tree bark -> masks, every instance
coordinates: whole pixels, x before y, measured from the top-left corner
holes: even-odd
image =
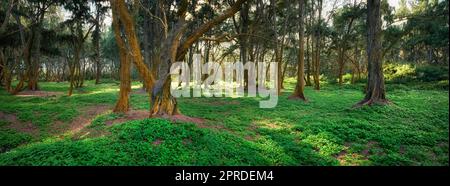
[[[129,111],[130,106],[129,99],[130,101],[131,83],[131,77],[130,79],[131,67],[130,57],[127,53],[120,52],[120,81],[120,85],[119,98],[117,102],[113,111],[113,112],[118,113],[125,113]]]
[[[345,63],[344,60],[344,54],[345,56],[344,51],[345,53],[344,49],[340,48],[342,49],[339,49],[338,56],[338,84],[341,85],[343,84],[343,79],[344,67]]]
[[[154,83],[154,78],[152,74],[144,63],[139,43],[136,33],[135,29],[135,25],[134,21],[129,12],[125,4],[124,0],[111,0],[111,4],[116,13],[116,18],[120,19],[120,22],[123,26],[128,43],[129,49],[132,53],[132,60],[142,78],[146,81],[147,89],[150,90]]]
[[[26,60],[28,61],[27,64],[26,78],[28,79],[27,86],[28,90],[30,90],[35,91],[39,89],[38,82],[39,76],[40,60],[39,62],[40,56],[40,49],[41,29],[41,25],[42,24],[38,23],[36,25],[32,27],[31,32],[32,32],[31,37],[28,48],[29,49],[28,54],[29,54]]]
[[[321,24],[322,20],[321,16],[322,10],[322,0],[319,0],[318,3],[318,18],[316,34],[317,34],[315,44],[317,45],[316,46],[313,59],[314,70],[313,74],[314,84],[314,89],[316,90],[320,90],[320,58],[321,38]]]
[[[298,0],[299,4],[299,11],[298,9],[299,16],[299,20],[298,18],[299,24],[299,33],[298,31],[299,37],[299,41],[298,45],[299,49],[298,53],[297,80],[296,87],[293,93],[289,98],[290,99],[299,99],[305,101],[306,101],[306,98],[304,94],[305,83],[304,80],[304,7],[305,3],[304,0]]]
[[[312,85],[310,75],[311,77],[311,65],[310,61],[311,56],[310,49],[310,36],[307,37],[306,46],[307,46],[306,49],[306,86],[310,86]]]
[[[381,25],[380,0],[368,0],[367,4],[368,10],[367,18],[368,28],[367,52],[368,58],[368,81],[366,94],[365,98],[356,105],[357,106],[369,105],[376,104],[386,104],[390,102],[386,98],[384,79],[382,68],[382,56]]]

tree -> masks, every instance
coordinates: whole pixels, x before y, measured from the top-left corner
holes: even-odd
[[[382,22],[381,19],[381,15],[380,0],[367,0],[367,18],[368,36],[367,40],[368,74],[368,81],[366,94],[365,98],[356,105],[357,106],[369,105],[376,104],[385,104],[389,103],[386,97],[384,79],[382,65],[382,48],[381,33],[382,35],[381,26]]]
[[[107,7],[103,6],[101,2],[103,1],[101,0],[94,0],[95,10],[95,15],[92,20],[95,26],[94,31],[93,29],[92,37],[94,52],[94,59],[96,66],[95,84],[99,84],[100,83],[101,71],[102,70],[101,65],[100,47],[101,33],[101,25],[103,21],[104,17],[104,15],[107,11]]]
[[[306,102],[306,98],[304,94],[305,83],[304,76],[304,24],[304,7],[305,3],[304,0],[299,0],[299,5],[298,16],[299,14],[298,22],[299,32],[298,30],[299,40],[298,44],[299,49],[298,54],[297,78],[297,81],[295,89],[293,93],[289,98],[292,99],[300,99]]]
[[[72,42],[71,44],[73,48],[73,57],[72,62],[69,66],[70,72],[70,85],[68,93],[68,96],[71,96],[74,88],[78,88],[83,86],[84,78],[84,73],[80,63],[81,57],[84,47],[84,45],[89,35],[96,24],[91,24],[86,32],[82,29],[91,22],[92,18],[89,11],[89,5],[86,1],[82,0],[73,0],[65,3],[64,6],[66,9],[72,12],[71,18],[67,20],[64,24],[68,27],[72,36]]]
[[[41,45],[42,24],[44,20],[47,10],[53,5],[57,3],[57,1],[51,0],[45,0],[39,1],[35,0],[31,0],[26,3],[30,6],[26,8],[30,16],[31,22],[30,35],[27,40],[27,45],[24,52],[24,58],[26,66],[26,76],[25,76],[28,81],[27,85],[28,89],[34,91],[39,89],[38,82],[39,78],[40,64],[40,59],[41,55],[40,51]]]
[[[312,42],[313,48],[312,67],[313,73],[314,89],[316,90],[320,90],[320,62],[321,44],[321,40],[322,20],[322,6],[323,0],[318,0],[318,3],[316,11],[318,12],[318,15],[316,24],[314,29],[313,44]]]
[[[112,21],[115,38],[119,49],[120,69],[120,83],[119,98],[115,105],[114,112],[119,112],[124,113],[128,111],[130,106],[129,102],[129,98],[131,90],[130,68],[131,64],[130,62],[131,58],[128,50],[127,52],[127,47],[125,43],[125,39],[121,36],[123,36],[121,29],[121,20],[116,16],[120,16],[116,13],[120,10],[117,10],[118,6],[112,3],[113,23]]]
[[[364,9],[360,8],[361,4],[356,4],[356,0],[353,5],[346,5],[335,13],[333,19],[333,23],[334,31],[336,32],[332,38],[335,49],[337,53],[337,74],[339,86],[343,84],[343,78],[346,62],[346,58],[349,49],[354,45],[356,46],[357,40],[349,38],[357,38],[357,33],[355,27],[358,21],[358,18],[363,14],[363,10]]]
[[[183,34],[187,28],[187,24],[185,19],[188,6],[188,1],[183,1],[179,2],[177,11],[175,14],[177,18],[173,26],[169,31],[165,39],[162,43],[160,65],[158,75],[159,79],[156,81],[143,61],[134,26],[134,20],[130,15],[124,1],[117,1],[111,0],[111,4],[113,11],[121,21],[127,37],[128,45],[133,53],[133,62],[141,75],[148,85],[151,85],[151,103],[150,116],[168,116],[180,114],[176,100],[170,93],[170,87],[169,66],[176,61],[182,61],[190,47],[205,33],[228,18],[235,14],[246,0],[238,0],[228,9],[222,14],[196,28],[192,33],[183,39]]]
[[[141,75],[145,81],[146,85],[152,87],[154,83],[154,78],[153,76],[143,61],[142,55],[137,36],[135,30],[135,26],[134,21],[129,12],[124,0],[110,0],[113,16],[113,24],[116,41],[117,42],[120,54],[120,61],[121,69],[120,76],[121,80],[120,93],[119,99],[114,110],[117,112],[124,112],[128,111],[129,107],[129,94],[130,90],[129,85],[129,64],[130,66],[129,60],[132,60]],[[128,59],[128,55],[132,57],[132,59]],[[122,28],[124,34],[121,33]]]

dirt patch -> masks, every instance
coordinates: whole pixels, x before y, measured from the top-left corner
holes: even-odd
[[[112,120],[107,120],[105,123],[107,126],[115,124],[121,123],[132,120],[140,120],[144,119],[149,118],[149,111],[147,110],[130,110],[122,117]]]
[[[53,134],[61,134],[69,131],[74,133],[73,139],[79,139],[87,137],[96,137],[110,134],[108,131],[86,128],[86,126],[90,125],[92,121],[96,118],[97,115],[103,114],[111,110],[111,106],[105,105],[98,105],[96,106],[92,106],[80,109],[81,114],[70,122],[68,124],[61,121],[55,121],[52,126]]]
[[[400,155],[401,153],[402,155],[406,153],[406,147],[403,145],[401,145],[399,151]]]
[[[152,145],[158,146],[164,141],[160,139],[156,139],[156,140],[152,142]]]
[[[379,148],[378,146],[378,142],[374,141],[369,141],[366,146],[367,146],[363,151],[362,149],[361,154],[365,157],[367,157],[371,155],[370,150],[375,148]]]
[[[83,128],[82,130],[77,133],[73,136],[73,139],[93,138],[95,137],[106,136],[112,134],[109,131],[105,130],[98,130],[87,128]]]
[[[65,94],[63,92],[59,92],[43,91],[36,91],[24,90],[26,91],[22,91],[16,94],[16,96],[21,97],[54,97]]]
[[[14,114],[9,114],[1,112],[0,113],[0,120],[5,121],[9,123],[10,124],[6,126],[7,128],[14,129],[21,132],[28,133],[32,135],[38,135],[39,131],[38,127],[35,126],[31,123],[33,122],[23,122],[17,119],[16,115]]]
[[[192,143],[192,139],[188,138],[184,139],[183,139],[182,143],[185,145],[190,144]]]
[[[349,142],[345,142],[344,145],[344,149],[336,155],[333,156],[338,160],[340,165],[349,166],[357,166],[360,164],[359,161],[364,161],[369,159],[368,156],[363,153],[349,153],[348,150],[352,145],[353,144]]]
[[[247,130],[255,131],[256,132],[259,127],[254,123],[252,123],[248,126],[250,127],[247,127]]]
[[[71,122],[69,126],[69,130],[73,132],[77,132],[79,131],[88,125],[91,124],[92,120],[98,115],[102,114],[110,110],[111,108],[110,106],[104,105],[101,105],[97,106],[92,106],[81,110],[82,114],[76,118]]]
[[[53,134],[59,134],[64,133],[69,131],[75,133],[79,132],[87,126],[91,124],[92,120],[98,115],[105,113],[111,109],[111,106],[105,105],[96,105],[98,106],[93,106],[87,107],[80,109],[81,114],[77,117],[75,118],[69,123],[61,121],[56,121],[52,124],[51,129]]]
[[[335,154],[336,159],[338,159],[342,165],[343,158],[348,154],[347,148],[348,149],[349,149],[351,145],[351,143],[347,142],[345,142],[344,145],[344,149],[336,155]]]
[[[243,138],[249,141],[253,141],[257,140],[260,136],[260,134],[256,133],[258,134],[252,135],[247,135]]]

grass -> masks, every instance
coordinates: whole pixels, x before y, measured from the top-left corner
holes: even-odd
[[[108,105],[112,108],[117,98],[118,86],[116,82],[95,85],[89,80],[83,89],[76,91],[72,97],[63,96],[40,98],[10,96],[4,90],[0,90],[0,111],[4,113],[15,114],[20,122],[30,122],[38,128],[38,134],[32,135],[9,128],[8,122],[0,121],[0,153],[0,165],[448,165],[449,135],[449,107],[448,90],[442,89],[426,90],[420,87],[391,84],[387,84],[387,96],[394,103],[387,106],[364,107],[352,110],[351,106],[363,98],[362,84],[341,86],[325,84],[320,92],[307,87],[305,93],[310,102],[305,103],[286,99],[293,90],[294,79],[287,79],[285,92],[279,99],[277,107],[270,109],[259,109],[259,98],[184,98],[178,99],[181,112],[188,116],[206,119],[206,123],[201,126],[191,123],[172,123],[166,120],[158,119],[136,120],[110,126],[105,125],[106,120],[116,119],[123,116],[109,112],[96,116],[87,127],[91,133],[98,133],[103,135],[80,136],[77,132],[66,131],[62,134],[56,133],[52,127],[56,121],[64,122],[66,127],[87,108],[97,105]],[[132,94],[130,103],[134,109],[149,109],[148,96],[141,94]],[[41,83],[42,90],[67,92],[68,83]],[[138,88],[140,83],[133,83],[134,88]]]

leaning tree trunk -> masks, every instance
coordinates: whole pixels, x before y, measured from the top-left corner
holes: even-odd
[[[139,42],[136,34],[134,21],[129,12],[124,1],[122,0],[119,1],[111,0],[111,4],[115,10],[116,15],[116,19],[120,19],[120,24],[124,27],[124,31],[127,39],[127,42],[132,53],[132,61],[141,76],[145,81],[148,90],[152,90],[151,89],[154,83],[154,77],[149,70],[147,66],[144,62],[141,51]]]
[[[367,7],[368,5],[368,12],[367,16],[368,28],[367,52],[368,56],[368,81],[366,95],[364,99],[357,104],[357,106],[369,105],[376,104],[385,104],[390,102],[386,99],[384,79],[382,68],[382,55],[381,26],[380,0],[368,0]]]
[[[129,80],[130,76],[129,70],[125,69],[126,65],[129,69],[129,60],[131,60],[137,69],[139,73],[144,80],[147,87],[147,90],[151,90],[153,86],[154,78],[146,65],[143,60],[142,55],[136,33],[134,25],[134,21],[129,13],[124,0],[110,0],[111,5],[113,18],[113,26],[116,40],[118,45],[121,58],[121,67],[121,79],[120,96],[115,109],[116,112],[124,112],[128,111],[129,107],[129,97],[128,95],[131,90],[130,85],[127,85]],[[126,59],[127,53],[131,53],[131,59]],[[127,38],[122,38],[122,35]],[[123,31],[124,34],[122,34],[122,27]]]
[[[121,36],[120,22],[117,18],[115,12],[113,15],[113,28],[115,35],[116,42],[118,46],[119,51],[120,63],[120,85],[119,98],[113,111],[117,113],[118,112],[124,113],[128,111],[130,106],[129,101],[129,93],[131,92],[130,67],[130,57],[127,51],[124,39]]]
[[[298,18],[299,24],[299,44],[298,42],[299,48],[297,72],[297,81],[295,90],[291,96],[288,98],[293,99],[300,99],[306,101],[306,98],[304,94],[305,83],[304,80],[304,21],[303,23],[304,18],[303,14],[304,10],[304,0],[299,0],[299,20]]]

